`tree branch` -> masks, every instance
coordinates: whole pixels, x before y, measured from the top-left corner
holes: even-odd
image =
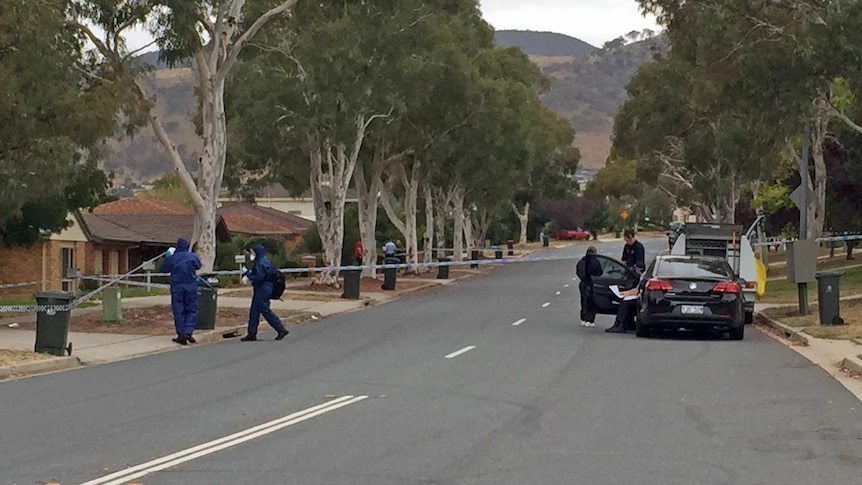
[[[248,28],[232,46],[224,62],[218,72],[217,77],[218,81],[223,81],[232,67],[235,63],[240,53],[245,46],[270,19],[287,11],[295,5],[298,0],[287,0],[263,14]]]

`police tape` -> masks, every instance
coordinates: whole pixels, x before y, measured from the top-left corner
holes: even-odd
[[[563,256],[521,257],[510,257],[482,259],[473,259],[458,261],[439,261],[415,263],[399,263],[364,265],[319,266],[309,267],[279,268],[279,271],[286,274],[318,273],[325,272],[329,273],[353,270],[404,269],[429,268],[439,267],[491,265],[526,262],[569,261],[579,260],[584,255],[565,255]],[[235,276],[244,274],[239,270],[220,270],[205,273],[204,276]],[[150,273],[142,274],[127,275],[131,278],[157,277],[162,278],[169,277],[170,273]],[[108,279],[107,275],[94,275],[82,277],[86,279]],[[137,282],[138,285],[156,285],[156,283],[149,283]],[[604,252],[599,250],[599,254],[607,254]]]
[[[41,281],[37,281],[25,282],[5,284],[0,284],[0,289],[18,288],[23,287],[39,285],[44,283],[48,283],[51,281],[45,280]]]
[[[419,268],[463,266],[477,267],[481,265],[499,265],[513,263],[526,262],[573,261],[580,259],[581,255],[562,255],[558,256],[527,257],[490,259],[474,259],[459,261],[441,261],[417,263],[398,263],[374,265],[352,265],[304,268],[283,268],[278,271],[287,274],[311,273],[372,270],[403,269],[409,270]],[[42,312],[53,314],[72,310],[109,286],[116,285],[125,285],[142,287],[171,288],[167,284],[133,281],[128,278],[137,277],[165,277],[170,275],[165,273],[134,274],[130,273],[119,277],[98,275],[81,277],[83,279],[109,283],[65,305],[0,305],[0,313],[17,313]],[[205,274],[206,279],[215,276],[242,275],[238,269],[228,271],[217,271]]]
[[[845,236],[834,236],[814,239],[817,243],[827,242],[832,242],[845,241],[858,240],[862,239],[862,235],[849,235]],[[782,240],[778,240],[754,243],[752,243],[752,246],[782,246],[788,243],[797,241],[799,239],[784,239]]]

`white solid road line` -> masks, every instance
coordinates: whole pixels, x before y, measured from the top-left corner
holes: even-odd
[[[514,326],[519,326],[525,322],[527,321],[525,320],[527,319],[523,318],[517,321],[512,324]]]
[[[541,306],[544,308],[548,308],[546,307],[550,306],[550,302],[546,302]]]
[[[213,441],[209,442],[139,465],[96,479],[80,484],[84,485],[126,485],[130,481],[216,452],[257,438],[320,415],[363,400],[369,396],[354,396],[350,395],[339,398],[248,429]]]
[[[472,350],[476,348],[476,346],[469,346],[464,348],[445,356],[446,359],[451,359]]]

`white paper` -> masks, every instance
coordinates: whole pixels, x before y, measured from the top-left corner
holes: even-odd
[[[615,296],[624,300],[625,301],[633,300],[637,299],[637,295],[628,295],[624,297],[622,295],[619,289],[618,285],[612,285],[611,284],[610,289],[614,294]]]

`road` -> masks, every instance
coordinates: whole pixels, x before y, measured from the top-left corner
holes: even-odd
[[[0,383],[0,483],[21,485],[57,481],[63,485],[178,484],[372,484],[769,484],[856,483],[862,473],[862,430],[859,401],[828,375],[785,346],[751,328],[743,342],[676,337],[646,340],[603,332],[612,318],[599,316],[598,329],[577,326],[577,295],[572,262],[513,263],[490,276],[367,310],[294,328],[286,341],[245,343],[234,340],[79,370]],[[601,243],[599,251],[618,256],[621,243]],[[649,254],[664,249],[664,240],[646,241]],[[575,255],[584,247],[551,250]]]

